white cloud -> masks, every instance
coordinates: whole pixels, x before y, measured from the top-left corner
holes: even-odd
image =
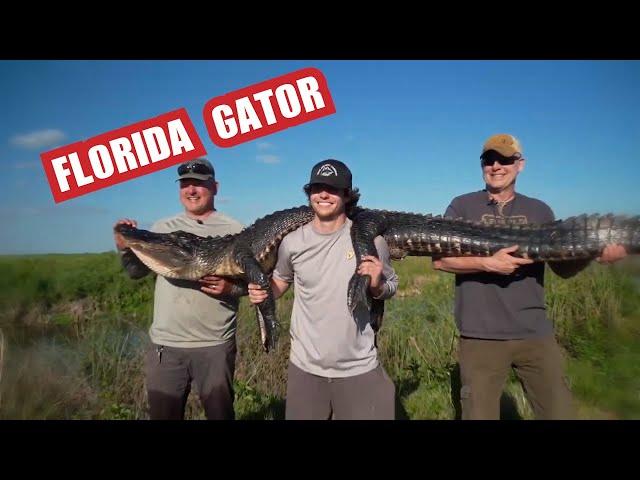
[[[24,162],[17,162],[14,164],[14,168],[19,169],[31,169],[39,167],[41,165],[39,162],[31,161],[28,161]]]
[[[257,144],[257,147],[259,151],[264,151],[271,150],[275,148],[274,145],[268,142],[261,142]]]
[[[28,149],[36,149],[53,145],[61,141],[65,138],[65,134],[62,131],[53,129],[47,129],[13,136],[10,140],[11,144],[18,147]]]
[[[230,197],[224,197],[216,196],[215,199],[215,203],[219,203],[224,204],[230,203],[231,199]]]
[[[258,162],[264,163],[267,164],[276,164],[281,162],[279,161],[281,161],[279,157],[275,155],[258,155],[256,158]]]

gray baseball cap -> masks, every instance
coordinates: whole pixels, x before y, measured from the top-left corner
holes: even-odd
[[[191,179],[206,180],[211,179],[215,180],[215,171],[211,163],[206,158],[197,158],[184,163],[179,166],[177,171],[179,176],[178,180],[185,179]]]

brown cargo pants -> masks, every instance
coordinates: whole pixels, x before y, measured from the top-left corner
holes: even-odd
[[[575,419],[573,400],[565,373],[565,360],[553,335],[542,338],[515,340],[490,340],[462,337],[459,343],[459,358],[461,381],[460,395],[462,408],[462,419],[500,419],[500,399],[511,367],[522,384],[525,394],[533,409],[537,419]]]

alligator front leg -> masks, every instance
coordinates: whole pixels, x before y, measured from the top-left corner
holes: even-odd
[[[243,269],[247,283],[254,283],[260,285],[267,293],[267,297],[264,302],[260,303],[256,309],[256,316],[260,332],[262,345],[266,353],[277,347],[277,343],[279,331],[279,326],[276,316],[276,306],[274,297],[269,278],[262,270],[259,264],[248,247],[243,248],[239,246],[236,250],[235,256],[238,263]]]
[[[379,211],[361,210],[354,215],[352,219],[351,235],[356,261],[356,270],[349,282],[347,300],[349,309],[352,312],[360,305],[371,311],[372,307],[372,300],[369,290],[371,279],[370,275],[358,275],[357,270],[361,263],[363,256],[370,255],[378,258],[378,254],[374,241],[375,237],[383,233],[386,227],[386,219]],[[376,311],[379,311],[381,305],[377,305]]]

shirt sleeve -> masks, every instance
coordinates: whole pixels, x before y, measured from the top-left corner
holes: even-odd
[[[455,199],[449,204],[449,205],[446,210],[444,215],[445,217],[458,218],[463,217],[463,215]]]
[[[294,279],[294,275],[293,266],[291,260],[291,255],[289,251],[287,237],[285,237],[282,241],[278,249],[278,257],[276,265],[273,272],[273,277],[291,284]]]
[[[239,222],[235,221],[235,234],[242,232],[246,227],[245,225]]]
[[[373,298],[385,300],[394,296],[398,287],[398,277],[391,264],[389,251],[386,242],[383,237],[379,236],[374,239],[374,242],[379,258],[383,265],[383,272],[382,272],[384,284],[383,285],[383,290],[380,296]]]
[[[552,209],[547,205],[543,203],[543,211],[542,216],[541,223],[546,223],[555,221],[555,215]]]

